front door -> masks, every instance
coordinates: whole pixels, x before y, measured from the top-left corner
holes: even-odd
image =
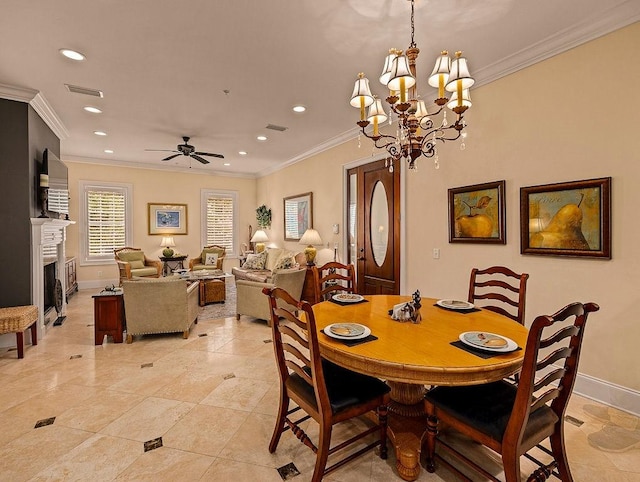
[[[349,262],[356,266],[357,276],[357,289],[359,294],[399,294],[400,286],[400,177],[399,168],[390,173],[383,159],[348,170],[348,196]]]

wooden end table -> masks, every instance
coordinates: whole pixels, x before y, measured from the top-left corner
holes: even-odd
[[[115,343],[123,343],[123,332],[126,327],[123,292],[121,291],[106,291],[93,296],[94,302],[94,321],[95,345],[102,345],[105,335],[112,336]]]
[[[158,258],[163,262],[163,276],[169,276],[174,270],[179,269],[184,269],[184,260],[187,259],[188,255],[178,255],[180,256],[164,257],[162,256]]]

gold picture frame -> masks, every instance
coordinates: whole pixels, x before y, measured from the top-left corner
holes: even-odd
[[[148,203],[148,235],[184,235],[188,234],[187,204]]]
[[[611,177],[525,187],[520,188],[521,254],[528,254],[554,256],[589,257],[611,259]]]
[[[449,219],[449,242],[501,244],[506,244],[505,209],[505,180],[448,189]]]

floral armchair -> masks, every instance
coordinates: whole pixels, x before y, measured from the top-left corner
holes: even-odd
[[[158,260],[150,260],[140,248],[125,247],[114,250],[114,256],[119,270],[120,286],[124,280],[130,280],[134,277],[152,277],[157,278],[161,276],[162,272],[162,262]]]

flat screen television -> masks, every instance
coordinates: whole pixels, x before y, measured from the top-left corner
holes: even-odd
[[[49,149],[45,149],[43,153],[43,162],[42,173],[48,174],[49,178],[48,203],[47,210],[58,215],[69,215],[68,202],[69,195],[68,186],[68,167]]]

